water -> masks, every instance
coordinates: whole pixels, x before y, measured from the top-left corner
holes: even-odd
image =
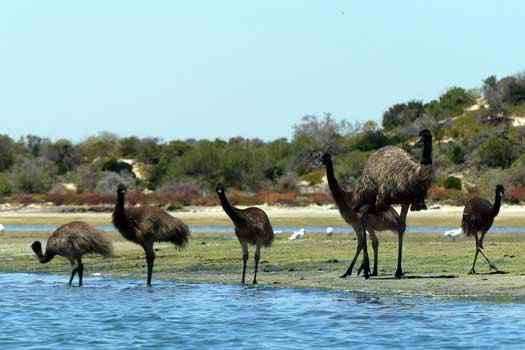
[[[52,232],[59,226],[53,225],[39,224],[37,225],[5,225],[5,232]],[[274,231],[278,234],[290,234],[304,227],[306,233],[322,233],[326,232],[326,226],[274,226]],[[216,225],[212,226],[190,226],[191,231],[195,233],[234,233],[233,226]],[[449,230],[459,228],[457,227],[429,226],[410,226],[406,228],[408,233],[443,233]],[[525,227],[513,226],[493,226],[489,232],[492,233],[525,233]],[[352,233],[354,232],[350,226],[335,226],[332,233]],[[114,225],[103,225],[97,227],[103,231],[110,232],[115,230]]]
[[[143,348],[200,349],[381,349],[385,348],[464,349],[473,348],[500,349],[522,348],[525,325],[525,304],[503,304],[469,301],[446,301],[426,298],[388,297],[376,297],[356,293],[308,291],[200,284],[186,284],[156,281],[152,288],[145,287],[142,281],[115,279],[88,276],[82,289],[65,285],[67,277],[41,274],[0,274],[0,349],[120,349]]]

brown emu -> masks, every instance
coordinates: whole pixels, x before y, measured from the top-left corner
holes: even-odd
[[[46,263],[52,260],[55,255],[63,256],[71,262],[72,270],[69,285],[71,285],[75,275],[78,273],[79,283],[80,287],[82,284],[84,267],[82,261],[82,256],[88,254],[97,254],[106,257],[112,256],[112,243],[99,231],[87,223],[79,221],[75,221],[64,225],[55,230],[50,236],[47,241],[45,254],[42,251],[42,246],[40,242],[36,241],[32,243],[31,247],[41,263]]]
[[[359,212],[364,229],[368,227],[368,214],[386,211],[390,205],[401,204],[401,231],[406,230],[406,219],[409,208],[413,211],[426,209],[425,199],[433,178],[432,155],[432,136],[429,130],[425,129],[420,132],[419,143],[423,143],[423,150],[420,162],[412,158],[407,152],[400,148],[392,146],[384,147],[372,154],[366,162],[363,172],[354,195],[354,210]],[[370,273],[366,239],[363,239],[363,246],[364,256],[363,263],[365,276]],[[395,276],[401,278],[403,273],[399,265]],[[401,245],[398,251],[402,251]]]
[[[255,262],[255,268],[253,284],[257,284],[257,276],[258,266],[261,254],[261,248],[271,246],[274,238],[274,233],[267,214],[262,210],[255,207],[251,207],[244,209],[239,209],[232,206],[229,202],[225,194],[225,188],[220,184],[215,188],[221,203],[224,210],[233,222],[235,226],[235,233],[242,247],[243,259],[243,266],[241,283],[244,284],[248,257],[249,257],[248,244],[255,245],[256,249],[254,258]]]
[[[401,270],[401,252],[403,233],[399,215],[392,207],[388,207],[387,211],[375,214],[371,213],[369,217],[367,230],[364,229],[356,212],[352,210],[353,204],[352,193],[348,192],[341,188],[335,176],[332,159],[330,154],[326,153],[322,156],[322,161],[326,168],[328,184],[334,200],[343,219],[352,227],[356,233],[357,239],[357,247],[355,255],[346,271],[340,278],[344,278],[351,275],[356,261],[363,247],[363,240],[366,239],[366,231],[370,233],[374,255],[374,262],[372,276],[378,276],[378,254],[379,242],[375,233],[377,231],[392,231],[398,234],[398,270]]]
[[[479,253],[484,257],[491,269],[497,272],[502,272],[488,259],[483,250],[483,242],[485,235],[493,224],[495,218],[499,213],[504,192],[504,187],[501,185],[497,185],[495,191],[495,199],[493,204],[484,198],[474,197],[468,200],[464,209],[462,223],[462,228],[465,235],[475,237],[476,250],[472,267],[469,274],[476,274],[475,267],[477,258]]]
[[[154,242],[170,242],[179,247],[182,248],[187,244],[190,233],[189,227],[179,219],[172,216],[164,210],[154,207],[125,207],[125,195],[127,191],[126,186],[120,184],[117,189],[117,200],[113,215],[113,223],[124,238],[141,246],[144,250],[146,255],[147,269],[147,285],[151,285],[151,281],[155,257],[154,247]]]

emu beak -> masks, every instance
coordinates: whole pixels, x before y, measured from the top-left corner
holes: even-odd
[[[418,138],[415,143],[415,145],[419,145],[423,144],[423,137],[418,137]]]

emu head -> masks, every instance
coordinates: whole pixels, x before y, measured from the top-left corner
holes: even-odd
[[[502,197],[504,196],[505,190],[503,186],[504,185],[498,184],[496,187],[495,191],[497,196]]]
[[[123,184],[119,184],[117,188],[117,194],[122,195],[126,194],[127,190],[127,187]]]
[[[432,135],[430,130],[428,129],[424,129],[420,131],[419,136],[417,143],[421,144],[425,144],[432,143]]]
[[[217,183],[216,190],[217,194],[222,195],[220,194],[224,194],[225,190],[223,185],[219,183],[218,185]]]
[[[42,246],[40,242],[38,241],[34,241],[31,245],[31,247],[34,253],[38,255],[41,254],[42,250]]]
[[[328,153],[324,153],[321,158],[322,164],[326,166],[332,163],[332,158],[330,154]]]

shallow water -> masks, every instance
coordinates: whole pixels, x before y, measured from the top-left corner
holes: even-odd
[[[43,224],[34,225],[5,225],[5,232],[52,232],[59,226]],[[306,233],[325,233],[327,226],[306,226],[302,227],[294,226],[274,226],[274,231],[278,234],[290,234],[304,227]],[[214,225],[212,226],[190,226],[191,232],[198,233],[234,233],[234,226]],[[457,229],[457,227],[429,226],[410,226],[406,228],[408,233],[443,233],[448,230]],[[525,233],[525,227],[513,226],[493,226],[489,232],[492,233]],[[333,233],[350,233],[354,232],[350,226],[333,226]],[[97,227],[101,230],[108,232],[115,231],[114,225],[103,225]]]
[[[70,287],[65,284],[67,277],[41,274],[0,274],[0,312],[1,316],[0,349],[74,349],[83,348],[98,349],[161,348],[192,349],[370,349],[395,348],[453,349],[484,348],[497,349],[522,348],[525,325],[525,304],[502,304],[471,301],[447,301],[423,298],[391,297],[374,297],[362,294],[199,284],[186,284],[156,281],[153,287],[148,288],[140,281],[87,276],[84,288]]]

